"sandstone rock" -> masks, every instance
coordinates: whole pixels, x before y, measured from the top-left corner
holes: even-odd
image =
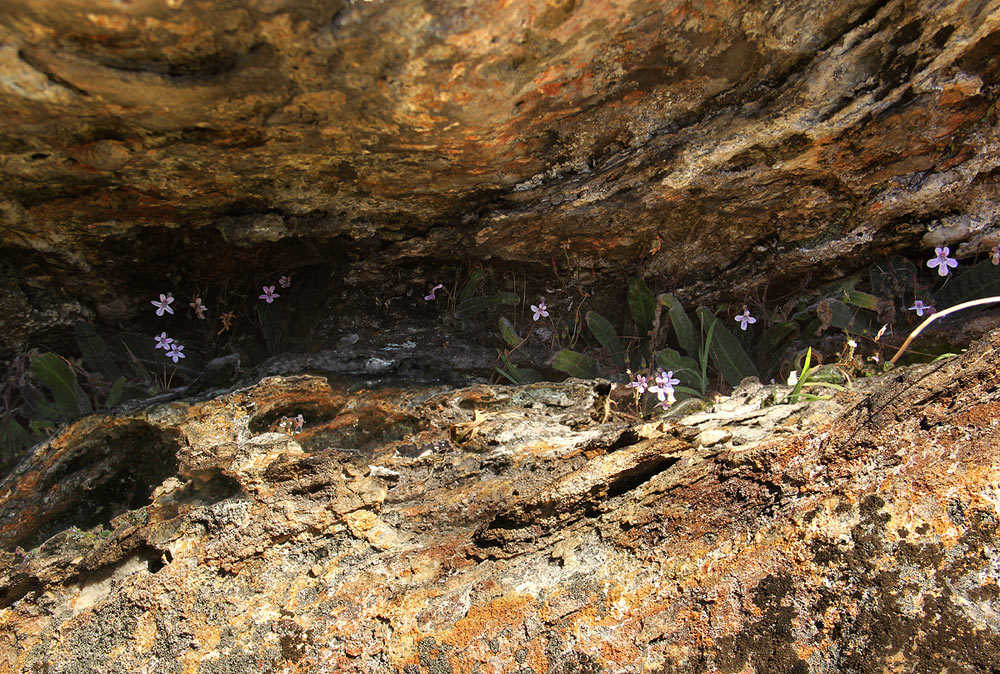
[[[996,243],[998,3],[954,0],[936,3],[849,0],[817,8],[814,2],[630,2],[409,0],[293,2],[286,0],[87,2],[25,0],[0,7],[0,161],[5,177],[0,189],[0,297],[0,352],[32,344],[61,345],[71,320],[97,317],[107,325],[135,324],[169,277],[178,289],[251,287],[268,271],[298,269],[317,286],[310,299],[333,297],[323,312],[367,315],[403,277],[402,292],[424,292],[431,276],[469,261],[505,268],[516,262],[541,289],[553,264],[563,275],[612,283],[629,272],[656,279],[686,298],[739,297],[788,281],[836,279],[885,254],[947,244],[964,260]]]
[[[681,418],[638,423],[613,415],[603,424],[606,384],[598,382],[501,386],[398,388],[310,376],[274,377],[204,400],[174,400],[123,413],[83,418],[43,445],[0,485],[0,598],[0,671],[111,671],[450,672],[707,671],[792,672],[991,670],[1000,655],[999,574],[993,556],[1000,535],[998,441],[1000,331],[958,357],[889,374],[864,394],[848,392],[818,406],[778,405],[786,422],[740,444],[697,445],[690,439],[705,431]],[[736,429],[760,423],[745,407],[767,399],[768,387],[745,385],[705,422]],[[276,420],[300,412],[310,421],[298,436],[270,432]],[[456,441],[455,428],[463,423],[478,429]]]

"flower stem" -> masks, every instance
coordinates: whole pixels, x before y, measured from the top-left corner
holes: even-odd
[[[926,319],[912,331],[896,353],[889,361],[894,364],[905,351],[913,340],[927,327],[935,320],[964,309],[976,306],[1000,302],[1000,297],[996,296],[992,296],[958,304],[940,312],[935,313]]]

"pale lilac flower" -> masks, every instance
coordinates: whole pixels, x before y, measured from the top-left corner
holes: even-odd
[[[289,275],[283,275],[279,277],[278,283],[281,288],[289,288],[291,284],[291,279]]]
[[[160,335],[154,337],[156,344],[154,348],[158,349],[161,348],[165,350],[169,350],[171,345],[176,341],[172,338],[168,337],[164,330]]]
[[[990,254],[992,264],[996,266],[1000,264],[1000,245],[996,245],[992,247]]]
[[[940,276],[946,276],[950,273],[950,269],[958,266],[957,260],[949,257],[950,251],[949,247],[935,247],[935,253],[936,257],[931,259],[926,263],[928,267],[932,268],[937,267]]]
[[[304,419],[303,414],[299,414],[293,419],[294,425],[294,433],[297,434],[301,433],[303,429]]]
[[[174,314],[174,310],[169,306],[174,300],[172,293],[168,292],[168,293],[159,295],[159,301],[154,300],[150,303],[157,307],[156,316],[163,316],[164,312]]]
[[[934,307],[929,305],[925,305],[921,300],[916,300],[914,305],[908,308],[908,310],[912,310],[916,312],[918,317],[922,317],[926,311],[929,314],[935,311]]]
[[[262,286],[263,294],[259,296],[259,299],[263,299],[269,304],[273,302],[275,298],[280,297],[280,295],[274,292],[275,286]]]
[[[876,364],[880,363],[880,357],[878,353],[875,353],[872,357],[871,355],[871,360],[875,362]]]
[[[438,283],[430,290],[429,294],[424,297],[424,300],[431,301],[436,299],[435,294],[436,290],[443,288],[443,284]]]
[[[678,379],[673,377],[673,371],[668,371],[666,372],[661,368],[655,377],[657,386],[667,388],[673,392],[673,386],[680,383]]]
[[[541,299],[538,305],[531,305],[530,308],[534,312],[533,319],[534,321],[538,321],[542,317],[549,317],[544,298]]]
[[[649,387],[648,378],[637,373],[635,381],[632,381],[627,385],[636,389],[639,394],[644,393]]]
[[[659,401],[656,406],[666,411],[676,401],[673,391],[674,390],[666,391],[661,390],[658,394]]]
[[[744,310],[743,314],[735,317],[735,320],[741,324],[741,330],[746,331],[748,324],[752,324],[756,323],[757,319],[751,316],[748,308],[744,304]]]
[[[172,344],[170,350],[165,353],[166,357],[171,358],[175,364],[178,363],[179,359],[186,357],[182,352],[185,347],[175,342],[176,343]]]
[[[202,299],[198,296],[196,296],[194,301],[188,305],[194,309],[197,318],[205,321],[205,312],[208,308],[202,304]]]

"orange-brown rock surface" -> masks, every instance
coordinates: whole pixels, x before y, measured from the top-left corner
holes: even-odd
[[[257,287],[261,276],[291,269],[317,286],[310,311],[341,314],[375,312],[376,300],[421,291],[466,261],[522,270],[541,286],[549,269],[612,281],[638,273],[685,298],[763,294],[789,280],[804,284],[840,277],[892,252],[914,255],[946,243],[964,261],[996,244],[1000,11],[999,0],[845,0],[820,5],[810,0],[224,0],[17,0],[0,4],[0,354],[25,346],[65,347],[72,322],[82,318],[110,326],[135,325],[155,294]]]
[[[176,399],[82,419],[39,447],[0,486],[0,672],[387,672],[398,673],[743,672],[990,672],[1000,660],[1000,453],[1000,332],[994,332],[960,356],[899,371],[824,403],[767,404],[772,392],[750,380],[708,410],[662,420],[629,420],[628,400],[602,381],[509,386],[395,388],[371,378],[278,376],[195,400]],[[301,434],[286,433],[282,418],[302,413],[307,421]]]

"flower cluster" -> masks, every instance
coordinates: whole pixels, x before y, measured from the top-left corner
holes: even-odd
[[[629,386],[635,389],[637,394],[640,395],[647,391],[656,394],[659,401],[656,406],[667,410],[676,400],[674,394],[674,386],[680,383],[678,379],[673,376],[673,371],[665,371],[661,368],[654,377],[654,384],[650,385],[647,377],[640,374],[636,375],[634,380],[629,382]]]
[[[175,364],[181,359],[186,357],[183,353],[184,346],[181,345],[172,338],[168,336],[165,332],[161,332],[161,334],[155,337],[156,343],[154,348],[159,349],[161,348],[165,350],[165,356],[172,359]]]

